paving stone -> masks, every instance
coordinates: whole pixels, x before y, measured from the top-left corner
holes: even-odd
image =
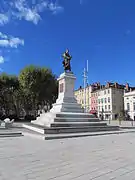
[[[105,136],[91,137],[68,139],[48,141],[44,141],[28,137],[12,138],[0,139],[0,180],[5,180],[9,179],[14,180],[51,180],[51,179],[58,180],[84,180],[88,179],[103,180],[115,179],[121,180],[128,179],[132,180],[135,176],[135,134],[134,133],[130,134],[112,135]]]

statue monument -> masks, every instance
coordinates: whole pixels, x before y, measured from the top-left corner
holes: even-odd
[[[108,128],[107,123],[102,122],[101,123],[99,119],[94,117],[94,115],[88,113],[84,113],[84,111],[81,107],[81,105],[77,103],[77,101],[74,96],[74,85],[76,78],[72,72],[71,71],[71,67],[70,62],[72,57],[69,54],[69,50],[65,50],[67,51],[62,55],[64,59],[62,63],[64,67],[65,72],[60,75],[58,79],[59,86],[58,97],[55,104],[53,104],[53,105],[49,112],[43,113],[35,120],[30,122],[33,123],[29,125],[27,124],[22,127],[24,127],[29,129],[46,135],[45,138],[46,139],[74,137],[78,137],[88,135],[87,132],[106,131],[118,130],[118,127],[109,127]],[[82,133],[83,134],[78,134],[78,133]],[[60,136],[58,135],[56,134],[60,134]],[[72,134],[77,134],[75,135]]]
[[[71,71],[71,67],[70,62],[72,58],[73,57],[69,55],[69,51],[68,48],[62,56],[64,59],[62,63],[63,63],[64,69],[65,71],[69,70],[67,71]]]
[[[59,83],[58,98],[56,101],[56,102],[50,110],[50,112],[44,113],[34,121],[32,121],[32,123],[37,124],[50,126],[51,123],[54,122],[54,118],[55,118],[57,113],[83,113],[84,111],[81,106],[82,105],[78,104],[76,99],[74,96],[74,86],[76,78],[72,72],[71,71],[71,67],[70,62],[72,58],[72,57],[69,53],[69,52],[68,48],[62,56],[64,59],[62,62],[64,69],[64,73],[61,74],[58,79],[57,79]]]

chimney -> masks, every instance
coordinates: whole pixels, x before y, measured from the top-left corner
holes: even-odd
[[[126,83],[126,90],[129,91],[129,85],[130,84]]]
[[[114,85],[115,85],[115,88],[118,88],[118,83],[116,81]]]
[[[82,87],[81,85],[79,89],[82,89]]]
[[[110,87],[110,83],[108,81],[106,85],[107,87],[108,89]]]

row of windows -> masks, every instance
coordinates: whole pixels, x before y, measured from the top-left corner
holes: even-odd
[[[99,107],[93,107],[90,109],[95,110],[99,109],[97,108]]]
[[[108,88],[108,92],[106,89],[104,92],[104,94],[107,94],[108,93],[109,95],[110,91]]]
[[[92,97],[99,96],[100,94],[100,92],[96,92],[98,93],[94,93],[93,92]],[[104,96],[106,94],[110,94],[110,90],[108,89],[109,90],[104,90]]]
[[[101,108],[100,106],[98,107],[99,111],[103,110],[107,110],[107,105],[105,105],[104,109],[101,105]],[[108,110],[110,110],[110,105],[108,105]]]
[[[107,103],[107,98],[101,98],[103,99],[99,99],[98,101],[99,105],[101,103]],[[110,103],[110,97],[108,97],[108,103]]]
[[[98,93],[94,93],[90,96],[94,97],[98,96]]]
[[[98,100],[95,100],[90,103],[98,103]]]
[[[127,99],[128,100],[129,100],[128,96]],[[134,98],[135,100],[135,97],[133,97]]]
[[[106,98],[104,98],[96,100],[91,101],[91,103],[100,103],[98,104],[102,103],[100,104],[104,103],[108,103],[106,102],[110,103],[110,97]],[[79,100],[79,98],[76,99],[81,102],[82,104],[83,102],[83,100]],[[89,98],[88,100],[86,98],[86,102],[87,101],[89,102]]]
[[[104,110],[102,111],[107,110],[107,105],[105,105],[104,109],[102,106],[94,107],[90,108],[93,110],[97,110],[98,109],[100,111]],[[111,107],[109,106],[111,105],[108,105],[108,109],[109,111]]]

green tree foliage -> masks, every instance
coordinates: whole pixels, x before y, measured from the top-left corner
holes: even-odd
[[[33,110],[37,110],[38,104],[44,105],[47,103],[51,104],[55,102],[57,97],[58,92],[58,86],[56,78],[53,74],[50,69],[34,66],[30,65],[32,66],[25,67],[20,73],[18,77],[16,76],[10,75],[3,73],[0,76],[0,102],[1,106],[0,109],[4,108],[7,116],[10,114],[9,110],[12,110],[18,116],[19,116],[21,109],[25,109],[27,115],[28,113]]]
[[[57,96],[57,90],[58,88],[56,78],[50,70],[46,68],[43,68],[31,65],[27,67],[22,70],[19,76],[19,81],[22,88],[27,98],[26,99],[26,103],[24,103],[28,105],[27,109],[31,108],[33,109],[37,108],[37,105],[40,104],[44,105],[47,103],[51,104],[56,100]]]
[[[18,91],[19,87],[19,82],[17,77],[12,75],[7,75],[9,74],[2,73],[0,76],[0,97],[1,109],[4,108],[6,112],[6,114],[9,114],[9,110],[16,111],[15,101],[16,99],[14,97],[15,92]]]

